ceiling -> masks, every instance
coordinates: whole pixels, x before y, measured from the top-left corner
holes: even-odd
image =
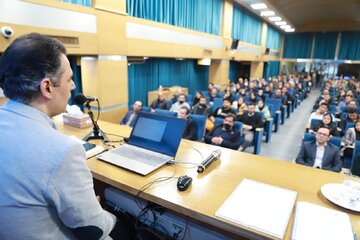
[[[265,3],[267,6],[295,28],[296,32],[316,32],[339,31],[360,31],[360,0],[235,0],[239,3],[248,8],[253,3]],[[250,9],[258,14],[259,14],[259,10]]]

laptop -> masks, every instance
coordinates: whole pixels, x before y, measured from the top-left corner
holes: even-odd
[[[142,175],[146,175],[159,168],[168,162],[174,160],[186,125],[186,120],[168,116],[143,112],[139,112],[136,117],[135,121],[128,143],[97,156],[97,158],[104,161],[140,174]]]

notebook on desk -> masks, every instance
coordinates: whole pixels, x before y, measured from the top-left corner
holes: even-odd
[[[175,158],[186,124],[186,120],[167,116],[150,113],[138,112],[132,131],[127,143],[110,151],[98,155],[97,158],[123,168],[133,171],[142,175],[146,175],[159,168]]]

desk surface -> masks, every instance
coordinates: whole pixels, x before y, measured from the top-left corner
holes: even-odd
[[[306,201],[345,212],[349,214],[355,231],[360,237],[360,214],[338,207],[327,200],[320,192],[321,186],[327,183],[340,183],[344,180],[342,174],[316,169],[265,157],[222,148],[222,154],[220,160],[215,162],[203,174],[198,174],[195,167],[188,165],[167,165],[145,177],[133,173],[96,159],[96,158],[89,159],[87,163],[92,173],[94,178],[126,192],[135,195],[141,187],[159,177],[172,176],[175,171],[175,176],[188,175],[193,178],[193,183],[187,191],[179,192],[176,187],[176,179],[159,184],[141,194],[142,198],[156,203],[190,218],[222,230],[233,235],[241,235],[253,239],[260,239],[265,238],[262,234],[219,218],[214,215],[216,211],[244,178],[250,179],[293,190],[298,192],[297,201]],[[177,162],[192,162],[198,164],[202,161],[201,157],[194,147],[206,157],[217,147],[192,141],[182,140],[176,158]],[[126,136],[130,134],[130,129],[125,126],[99,121],[99,125],[104,132]],[[75,135],[81,138],[92,129],[79,129],[64,125],[57,118],[55,121],[59,130],[68,135]],[[293,219],[293,213],[286,231],[285,239],[290,239]],[[116,136],[108,136],[112,139],[116,140]]]

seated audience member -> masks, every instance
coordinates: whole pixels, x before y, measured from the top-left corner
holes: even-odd
[[[189,118],[189,114],[190,112],[188,108],[183,106],[184,107],[181,107],[178,113],[178,118],[184,119],[187,121],[184,132],[182,138],[189,140],[195,140],[196,138],[196,127],[195,122],[191,119]]]
[[[183,106],[188,108],[189,110],[190,108],[189,104],[186,101],[186,96],[184,94],[180,94],[178,97],[178,101],[172,104],[172,105],[169,111],[178,113],[181,107],[183,107]]]
[[[319,107],[316,111],[311,113],[308,121],[309,126],[311,124],[311,120],[313,119],[317,119],[322,120],[324,114],[328,112],[328,104],[326,103],[321,103]],[[334,121],[334,117],[331,115],[333,119]]]
[[[249,97],[249,99],[248,99],[252,104],[256,104],[258,99],[255,92],[253,91],[251,91]]]
[[[235,99],[230,90],[226,90],[224,95],[223,99],[226,99],[230,101],[231,104],[234,100]]]
[[[271,116],[268,106],[266,106],[264,101],[262,99],[260,100],[259,100],[255,108],[255,111],[258,112],[263,112],[264,116],[264,121],[265,121],[270,118],[271,118]]]
[[[356,109],[352,109],[354,108],[350,109],[347,115],[342,119],[341,120],[339,124],[339,128],[341,129],[343,136],[346,132],[346,127],[348,123],[356,123],[359,119],[358,113],[357,113]]]
[[[280,99],[281,99],[281,104],[283,105],[287,105],[287,100],[285,96],[283,96],[281,89],[276,89],[275,94],[274,93],[272,97],[271,95],[271,98]]]
[[[338,102],[337,111],[339,112],[343,112],[347,111],[347,107],[348,103],[352,100],[352,96],[348,95],[346,95],[344,99],[340,100],[339,104]]]
[[[240,132],[234,128],[235,116],[232,114],[228,114],[225,118],[223,124],[215,127],[214,129],[205,136],[205,143],[206,143],[219,146],[236,150],[239,148],[240,144]]]
[[[263,99],[261,100],[265,101],[266,97],[265,98],[264,91],[261,89],[259,89],[257,95],[258,99]]]
[[[152,112],[154,112],[156,108],[161,109],[166,109],[164,110],[168,109],[168,105],[163,93],[164,92],[158,92],[158,98],[151,103],[149,107],[150,107]]]
[[[256,129],[256,128],[260,128],[263,127],[263,123],[262,123],[260,115],[255,113],[255,106],[253,103],[249,103],[247,107],[248,107],[248,112],[237,118],[237,120],[243,123],[244,134],[245,134],[244,138],[244,142],[241,147],[241,151],[244,151],[250,144],[253,141],[254,137],[254,133]]]
[[[347,110],[345,111],[349,112],[351,108],[352,109],[357,109],[357,101],[355,99],[351,99],[347,105]]]
[[[87,165],[85,151],[81,143],[57,131],[52,117],[64,112],[72,91],[76,87],[72,79],[73,73],[66,55],[66,49],[60,41],[40,34],[32,33],[18,37],[12,42],[2,55],[0,62],[0,87],[4,90],[4,94],[9,100],[0,108],[0,130],[1,134],[0,147],[1,153],[0,166],[0,235],[1,240],[13,239],[110,239],[109,235],[117,221],[115,216],[103,210],[96,197],[93,187],[93,178]]]
[[[214,121],[216,117],[221,118],[225,118],[229,113],[233,113],[233,111],[231,107],[231,102],[229,100],[225,99],[223,101],[223,106],[216,109],[215,110],[212,116],[211,115],[211,120]]]
[[[330,128],[323,126],[321,126],[316,133],[316,141],[304,142],[302,145],[299,153],[296,159],[296,163],[311,167],[320,168],[326,170],[330,170],[336,172],[340,172],[342,166],[340,158],[340,150],[334,145],[328,142],[330,135]]]
[[[135,122],[135,117],[138,112],[142,110],[142,102],[140,101],[135,101],[135,103],[133,105],[133,109],[128,111],[120,123],[122,125],[127,125],[131,127],[133,127],[133,126]]]
[[[203,96],[201,91],[196,91],[196,93],[193,99],[192,104],[193,107],[199,103],[201,97]]]
[[[175,93],[173,94],[171,99],[174,104],[178,99],[179,96],[183,94],[185,95],[185,101],[187,100],[186,97],[186,96],[183,92],[182,87],[178,86],[177,85]]]
[[[209,98],[211,96],[212,90],[214,87],[215,89],[214,83],[210,82],[208,85],[208,87],[207,91]]]
[[[206,97],[202,96],[201,96],[198,104],[194,106],[191,112],[193,114],[200,115],[204,115],[208,117],[210,114],[210,109],[207,105],[207,101]]]
[[[247,106],[245,102],[243,97],[239,97],[237,103],[236,105],[235,103],[235,110],[237,107],[237,117],[239,117],[243,115],[244,110],[247,110]]]
[[[360,139],[360,120],[358,120],[355,124],[355,126],[347,130],[345,135],[342,140],[342,141],[344,145],[341,150],[341,154],[342,156],[351,158],[352,157],[353,149],[355,146],[356,141],[359,141]]]
[[[320,127],[321,126],[325,126],[329,127],[330,131],[330,135],[335,137],[339,137],[340,136],[340,132],[337,129],[336,125],[333,121],[332,116],[330,113],[325,113],[320,123],[316,124],[313,128],[308,131],[311,133],[315,133]]]
[[[214,99],[219,97],[218,95],[218,91],[215,87],[213,88],[212,89],[209,96],[209,104],[212,105],[214,104]]]

